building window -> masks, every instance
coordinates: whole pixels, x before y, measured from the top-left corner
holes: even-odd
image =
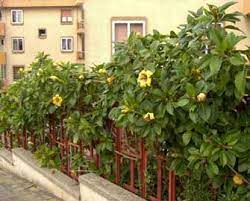
[[[12,24],[23,24],[23,10],[11,10],[11,20]]]
[[[113,20],[112,23],[112,40],[113,54],[115,51],[115,44],[117,43],[126,41],[131,33],[134,32],[138,33],[142,35],[145,35],[146,31],[145,20]]]
[[[61,40],[61,51],[64,52],[72,52],[73,50],[73,37],[62,37]]]
[[[18,37],[16,38],[12,38],[12,51],[15,53],[20,53],[24,52],[24,38]]]
[[[70,9],[64,9],[62,10],[61,11],[61,23],[66,24],[72,24],[73,20],[72,14],[72,10]]]
[[[6,79],[6,66],[7,65],[4,64],[0,65],[1,68],[0,77],[1,75],[0,79],[2,80]]]
[[[24,69],[24,66],[13,66],[13,80],[21,79],[20,78],[20,69]]]
[[[42,29],[38,29],[38,35],[40,39],[45,39],[47,37],[47,33],[46,29],[40,28]]]

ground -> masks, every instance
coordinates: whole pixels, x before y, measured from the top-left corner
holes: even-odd
[[[33,184],[10,173],[2,169],[0,169],[0,201],[62,201],[44,189]]]

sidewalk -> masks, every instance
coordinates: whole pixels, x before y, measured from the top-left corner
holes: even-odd
[[[0,170],[0,201],[62,201],[44,189],[33,184],[10,173],[1,169]]]

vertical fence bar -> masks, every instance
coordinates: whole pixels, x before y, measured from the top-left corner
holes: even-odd
[[[176,178],[174,172],[175,171],[169,171],[169,201],[176,201]]]
[[[147,161],[147,154],[146,152],[144,140],[141,140],[141,158],[140,169],[141,185],[141,196],[144,198],[146,198],[146,177]]]
[[[4,134],[4,146],[7,150],[8,147],[7,136],[7,131],[5,131]]]
[[[121,148],[122,144],[121,140],[122,136],[122,129],[118,128],[116,128],[115,131],[116,132],[115,135],[115,148],[117,152],[116,154],[115,152],[115,162],[116,166],[115,171],[115,183],[118,184],[120,183],[121,175],[121,157],[119,153],[121,152]]]
[[[134,159],[130,159],[130,177],[129,186],[128,184],[124,184],[124,188],[125,188],[130,191],[134,193],[137,193],[137,189],[135,187],[135,161]]]
[[[12,133],[9,133],[10,147],[11,150],[13,147],[13,137]]]
[[[23,130],[23,148],[27,150],[28,148],[28,140],[27,131],[25,127]]]

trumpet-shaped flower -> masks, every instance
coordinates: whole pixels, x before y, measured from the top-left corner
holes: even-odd
[[[154,113],[149,113],[145,114],[143,118],[144,118],[145,121],[151,121],[155,119]]]
[[[151,86],[152,78],[150,77],[154,74],[150,71],[148,70],[142,70],[139,74],[137,82],[138,82],[141,88],[144,88],[148,86]]]
[[[98,72],[101,74],[106,74],[108,72],[106,70],[102,68],[101,70],[100,68]]]
[[[54,96],[52,100],[52,103],[57,106],[60,107],[61,106],[63,101],[62,97],[57,94],[57,95]]]
[[[233,181],[235,185],[242,185],[244,182],[242,176],[241,176],[237,174],[235,176],[234,174]]]

